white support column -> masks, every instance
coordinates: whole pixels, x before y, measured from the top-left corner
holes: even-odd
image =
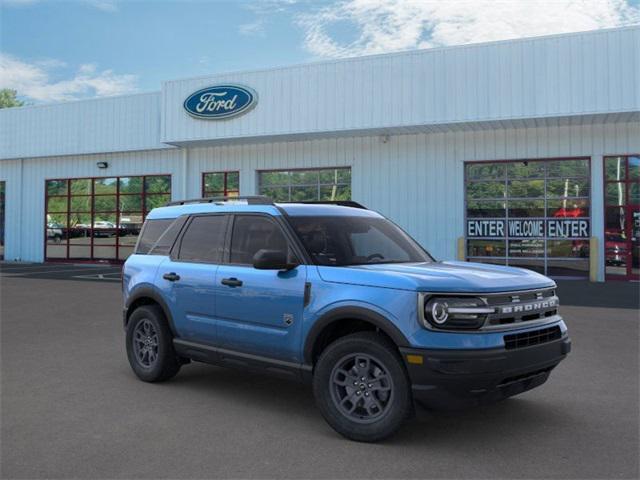
[[[251,195],[256,195],[258,191],[257,180],[257,175],[256,171],[252,168],[242,168],[240,171],[240,195],[244,196]]]
[[[192,197],[189,195],[188,186],[188,148],[183,148],[180,175],[181,176],[179,184],[180,184],[180,192],[177,192],[177,194],[172,194],[173,199],[176,200],[176,196],[181,197],[177,199],[187,199]]]
[[[604,198],[603,155],[595,155],[591,157],[591,236],[598,238],[598,251],[590,254],[597,254],[598,258],[598,270],[596,278],[598,282],[603,282],[605,277],[605,265],[604,252],[605,248],[604,233]]]

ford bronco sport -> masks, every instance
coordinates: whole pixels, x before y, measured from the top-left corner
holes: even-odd
[[[555,283],[546,277],[528,270],[493,265],[434,260],[417,242],[386,218],[351,201],[328,204],[274,203],[266,197],[244,197],[240,199],[204,199],[176,202],[149,212],[134,253],[126,261],[123,272],[124,321],[128,359],[135,374],[147,383],[166,380],[177,374],[181,366],[192,361],[252,368],[311,382],[319,410],[331,427],[346,437],[360,441],[377,441],[390,435],[412,414],[414,399],[430,407],[453,407],[499,400],[541,385],[571,349],[566,327],[559,314]]]

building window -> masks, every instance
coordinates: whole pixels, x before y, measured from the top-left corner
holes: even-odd
[[[166,204],[171,198],[171,177],[167,175],[95,178],[57,179],[46,181],[46,196],[45,259],[50,260],[64,260],[123,261],[132,253],[146,215],[152,209]]]
[[[630,155],[628,156],[613,156],[604,158],[604,213],[605,271],[608,279],[640,279],[640,155]]]
[[[4,259],[5,230],[5,182],[0,180],[0,260]]]
[[[275,170],[259,172],[259,191],[261,195],[266,195],[277,201],[315,201],[319,200],[326,201],[351,200],[351,168],[346,168],[332,168],[301,170]]]
[[[588,158],[566,159],[489,162],[469,162],[465,164],[466,236],[466,251],[468,260],[528,268],[555,277],[588,277],[589,263],[590,211],[590,163]]]
[[[209,172],[203,173],[202,186],[202,191],[203,197],[235,197],[239,196],[239,171],[231,171],[229,172]]]

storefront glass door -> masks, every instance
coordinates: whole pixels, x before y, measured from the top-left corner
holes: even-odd
[[[46,193],[45,260],[50,261],[76,261],[123,262],[132,253],[146,215],[152,209],[166,204],[171,198],[171,177],[167,175],[155,175],[153,176],[140,176],[96,178],[55,179],[46,181]]]
[[[563,159],[536,159],[511,161],[467,162],[465,168],[466,232],[467,259],[471,261],[514,266],[526,268],[557,278],[589,278],[589,239],[591,235],[591,203],[590,158],[567,158]]]
[[[628,280],[640,278],[640,156],[625,156],[605,157],[604,161],[605,195],[605,266],[607,279],[617,279]]]

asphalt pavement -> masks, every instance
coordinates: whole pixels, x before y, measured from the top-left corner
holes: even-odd
[[[146,384],[135,379],[126,361],[119,284],[107,278],[84,281],[70,275],[44,279],[36,275],[7,274],[6,265],[0,267],[1,401],[1,478],[639,478],[639,440],[639,317],[636,298],[639,284],[560,285],[563,312],[573,340],[573,351],[542,387],[494,405],[453,412],[422,411],[394,437],[380,444],[355,443],[338,436],[321,418],[308,387],[274,378],[199,364],[186,365],[174,380],[161,384]]]

